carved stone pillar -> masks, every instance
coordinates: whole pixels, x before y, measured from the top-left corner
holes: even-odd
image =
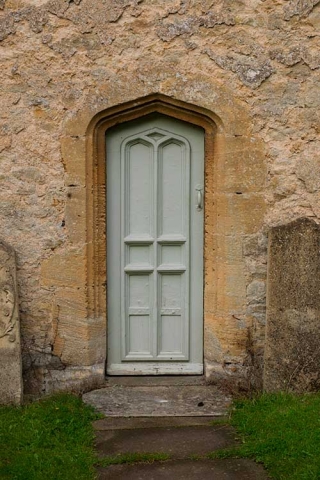
[[[22,380],[21,350],[20,337],[19,310],[18,301],[16,275],[16,266],[14,250],[5,243],[0,240],[0,404],[20,404],[22,400],[22,391],[23,393]]]

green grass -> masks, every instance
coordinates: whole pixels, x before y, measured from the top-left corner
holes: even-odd
[[[73,478],[79,480],[89,480],[95,478],[94,465],[96,461],[96,456],[93,449],[93,442],[94,434],[91,422],[99,416],[89,407],[82,403],[81,399],[71,395],[58,395],[23,407],[0,407],[0,479],[5,480],[68,480]]]
[[[125,464],[146,463],[153,463],[159,461],[165,461],[170,459],[170,455],[163,453],[129,453],[125,454],[121,454],[112,456],[107,456],[103,458],[98,460],[98,465],[102,467],[107,467],[111,465]]]
[[[106,467],[117,464],[149,463],[170,460],[170,455],[157,453],[137,453],[108,456],[99,460],[93,448],[94,435],[92,421],[99,417],[92,408],[87,406],[77,397],[70,395],[58,395],[23,407],[0,407],[0,480],[68,480],[74,478],[78,480],[92,480],[96,477],[95,466]],[[248,457],[264,464],[270,476],[277,480],[320,480],[320,394],[308,394],[301,396],[286,394],[260,395],[252,400],[242,400],[235,403],[230,422],[237,430],[240,441],[238,447],[213,452],[206,458]],[[196,460],[204,457],[197,455],[189,456]]]
[[[298,396],[287,394],[266,394],[251,400],[237,401],[231,417],[231,424],[236,428],[241,440],[240,447],[213,452],[208,458],[247,457],[252,458],[259,462],[263,463],[271,477],[278,480],[320,480],[320,394],[309,394]]]

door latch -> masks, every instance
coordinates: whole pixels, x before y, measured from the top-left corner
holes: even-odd
[[[197,185],[195,188],[197,195],[196,209],[199,211],[201,211],[203,207],[203,188],[201,185]]]

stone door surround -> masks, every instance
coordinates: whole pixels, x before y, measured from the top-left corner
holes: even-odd
[[[220,378],[229,366],[236,377],[242,374],[243,362],[247,355],[248,328],[252,327],[252,319],[246,316],[246,292],[247,284],[243,246],[244,239],[257,233],[261,229],[265,210],[265,204],[262,191],[265,183],[265,160],[261,141],[253,136],[247,114],[239,105],[226,105],[224,95],[214,105],[214,99],[208,99],[208,109],[156,93],[107,108],[94,114],[91,108],[80,113],[68,121],[61,143],[62,158],[65,170],[68,191],[65,217],[68,245],[62,251],[53,253],[42,265],[42,283],[54,289],[53,321],[55,332],[54,354],[60,357],[67,369],[51,375],[53,391],[65,377],[72,379],[73,385],[94,385],[104,377],[106,354],[107,322],[106,305],[106,161],[106,141],[108,129],[120,123],[133,120],[155,112],[202,127],[205,133],[204,258],[204,353],[205,373],[212,378]],[[261,338],[265,332],[258,332]],[[239,325],[240,316],[244,321]]]

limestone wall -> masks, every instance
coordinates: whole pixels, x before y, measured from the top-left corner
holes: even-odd
[[[212,112],[218,125],[214,163],[206,171],[206,184],[212,200],[206,205],[205,350],[207,375],[214,381],[229,379],[229,385],[247,388],[249,383],[260,386],[265,324],[266,247],[268,227],[287,223],[299,217],[319,218],[320,212],[320,142],[319,138],[320,68],[320,6],[316,0],[16,0],[0,0],[0,93],[1,97],[0,152],[1,195],[0,200],[1,238],[15,249],[17,255],[25,386],[27,392],[47,392],[59,388],[89,388],[102,380],[105,355],[105,311],[92,310],[88,275],[93,217],[88,194],[88,167],[86,159],[89,123],[96,115],[120,104],[158,93]],[[98,198],[105,198],[102,187]]]

